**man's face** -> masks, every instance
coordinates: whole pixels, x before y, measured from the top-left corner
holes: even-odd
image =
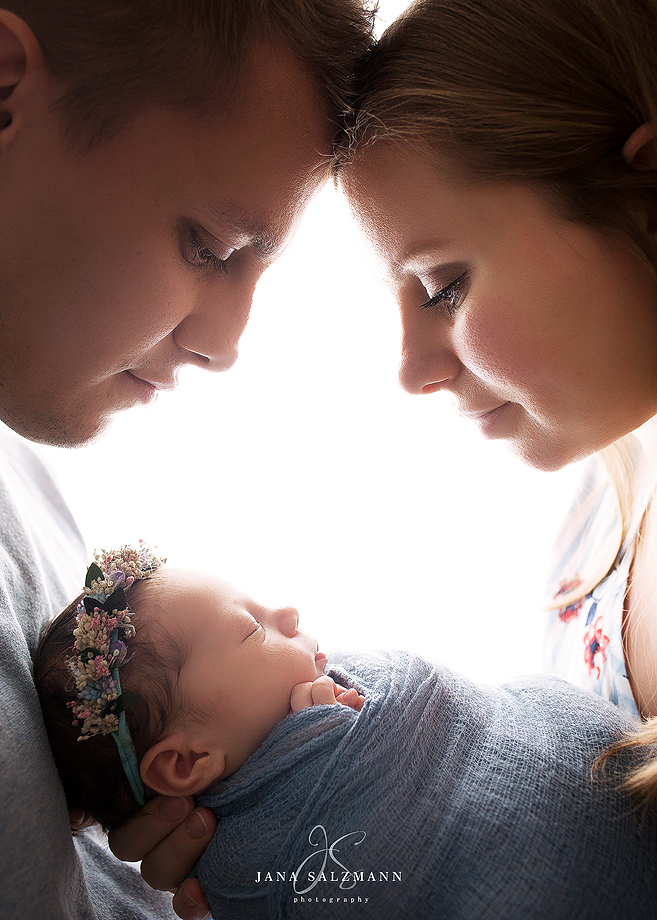
[[[0,419],[33,440],[65,445],[81,444],[102,432],[113,413],[153,398],[158,390],[174,387],[180,366],[190,364],[218,371],[228,369],[236,359],[238,341],[247,321],[256,282],[290,238],[309,199],[325,181],[331,131],[306,72],[285,51],[262,49],[252,70],[245,73],[239,99],[226,116],[196,117],[164,107],[146,109],[114,138],[82,154],[66,142],[47,98],[32,105],[12,140],[0,146]]]

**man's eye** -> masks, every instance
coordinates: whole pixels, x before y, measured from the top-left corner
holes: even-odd
[[[185,261],[193,267],[210,274],[227,273],[227,267],[226,262],[234,250],[226,248],[225,253],[217,254],[210,240],[205,240],[201,234],[195,227],[190,225],[185,227],[182,237],[181,248]]]
[[[450,316],[454,316],[461,305],[466,294],[469,281],[469,273],[465,270],[458,278],[443,288],[430,298],[427,302],[420,305],[420,309],[426,309],[438,307]]]

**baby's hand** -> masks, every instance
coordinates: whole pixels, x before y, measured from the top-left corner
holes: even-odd
[[[337,684],[329,677],[323,674],[312,682],[306,682],[298,684],[293,688],[290,701],[292,712],[298,712],[313,705],[332,704],[341,704],[360,711],[365,701],[364,697],[358,694],[354,688],[349,690]]]
[[[347,689],[341,686],[336,684],[336,701],[341,704],[359,711],[362,709],[365,702],[365,697],[357,692],[354,688]]]
[[[305,708],[323,704],[333,704],[337,703],[336,696],[337,689],[333,679],[323,674],[312,682],[305,682],[297,684],[292,690],[290,702],[291,708],[293,712],[298,712]]]

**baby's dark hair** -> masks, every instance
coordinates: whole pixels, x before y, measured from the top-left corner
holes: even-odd
[[[77,598],[55,620],[48,624],[40,640],[34,663],[34,677],[49,740],[69,810],[82,809],[92,815],[107,832],[124,823],[139,807],[133,795],[114,739],[108,735],[98,734],[79,742],[80,728],[75,725],[68,703],[75,698],[77,692],[67,662],[73,655],[74,631],[76,627]],[[138,696],[125,712],[126,722],[134,743],[138,763],[182,710],[183,704],[177,685],[186,654],[157,624],[140,622],[139,611],[159,577],[157,571],[147,579],[138,581],[125,591],[137,634],[128,641],[128,660],[120,667],[121,689]]]

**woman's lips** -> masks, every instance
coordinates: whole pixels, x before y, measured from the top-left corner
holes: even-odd
[[[471,420],[476,421],[482,420],[506,405],[508,405],[508,401],[488,409],[474,410],[457,410],[457,414],[461,417]]]
[[[489,437],[493,436],[495,425],[504,410],[512,404],[508,401],[488,410],[469,412],[458,411],[459,416],[463,417],[475,422],[479,427],[484,436]]]

